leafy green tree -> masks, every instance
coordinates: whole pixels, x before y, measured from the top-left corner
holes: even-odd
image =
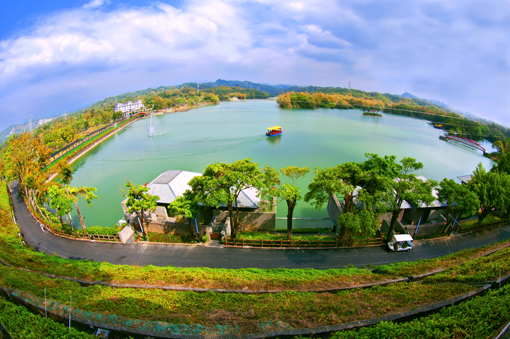
[[[62,226],[64,228],[63,216],[67,216],[68,220],[72,228],[72,224],[70,214],[72,210],[72,206],[74,199],[74,197],[70,195],[66,187],[53,186],[48,189],[48,194],[50,198],[50,207],[56,210],[56,215],[58,216]]]
[[[291,240],[292,236],[292,231],[293,213],[297,203],[297,201],[301,200],[300,190],[295,184],[298,179],[308,173],[311,170],[307,167],[298,168],[300,167],[289,166],[280,170],[281,173],[286,177],[291,179],[292,184],[284,183],[282,182],[278,173],[273,167],[265,166],[263,170],[265,175],[264,180],[264,188],[261,192],[261,195],[268,198],[270,204],[274,197],[279,198],[286,201],[288,209],[287,222],[287,226],[288,240]]]
[[[93,193],[98,190],[93,187],[77,187],[79,188],[67,186],[65,187],[68,191],[69,195],[73,197],[73,201],[83,230],[87,228],[86,227],[78,205],[78,201],[80,198],[84,198],[90,208],[92,204],[92,200],[99,198]]]
[[[497,150],[500,154],[504,154],[507,153],[508,150],[510,150],[510,139],[505,138],[507,139],[505,140],[497,140],[497,141],[493,143],[493,147],[497,149]]]
[[[406,201],[413,205],[418,205],[419,201],[428,205],[436,200],[432,193],[432,188],[436,186],[437,182],[433,180],[423,181],[418,178],[413,172],[423,168],[423,164],[410,157],[405,157],[398,163],[395,162],[396,156],[390,156],[380,157],[376,154],[366,153],[368,158],[364,163],[365,169],[370,171],[371,175],[377,176],[377,180],[379,187],[375,187],[380,193],[381,200],[392,214],[387,240],[389,242],[393,234],[402,203]]]
[[[121,118],[122,116],[122,112],[120,111],[116,111],[114,112],[113,112],[112,116],[112,120],[115,121]]]
[[[510,174],[510,153],[507,152],[500,155],[499,158],[498,162],[495,164],[491,170],[491,172],[496,172]]]
[[[136,213],[141,223],[145,237],[149,236],[148,235],[147,227],[145,226],[144,217],[144,213],[152,211],[156,208],[159,196],[148,194],[149,188],[141,185],[134,185],[128,181],[125,185],[128,190],[124,190],[124,196],[127,196],[128,200],[127,199],[126,205],[129,213]]]
[[[451,226],[454,220],[454,216],[466,217],[475,214],[480,203],[478,197],[474,192],[470,191],[466,185],[459,184],[452,179],[445,179],[440,182],[438,192],[438,200],[443,202],[448,205],[446,216],[446,225],[441,234],[446,230],[448,230],[448,236],[451,232]]]
[[[484,218],[492,211],[496,209],[503,209],[510,205],[510,176],[503,172],[486,172],[482,164],[480,163],[474,172],[468,185],[468,188],[478,196],[480,213],[479,213],[478,224],[481,224]]]
[[[58,163],[58,170],[60,173],[61,178],[60,180],[63,184],[68,185],[69,185],[72,180],[73,176],[72,177],[73,171],[72,166],[69,164],[64,160],[63,160]]]
[[[187,189],[183,194],[183,195],[178,197],[171,203],[167,207],[168,212],[173,215],[179,215],[188,218],[188,226],[191,233],[198,241],[199,235],[193,230],[192,223],[192,219],[197,217],[199,212],[200,207],[196,199],[194,194]]]
[[[363,175],[363,171],[358,164],[352,162],[348,162],[335,167],[322,169],[318,168],[315,169],[315,175],[308,187],[308,191],[303,198],[307,202],[311,202],[313,206],[319,210],[328,202],[331,196],[336,195],[343,195],[344,206],[343,210],[343,214],[348,214],[353,213],[355,205],[354,201],[358,194],[356,187],[361,184],[364,179]],[[344,236],[349,223],[350,218],[346,218],[345,221],[340,223],[340,239]]]
[[[228,207],[229,216],[233,226],[231,237],[235,240],[239,226],[239,214],[238,197],[242,190],[252,188],[259,190],[263,187],[263,173],[258,167],[258,163],[253,163],[249,158],[229,164],[225,163],[218,163],[209,165],[204,171],[202,176],[194,177],[189,183],[197,200],[207,206],[216,207],[223,205]]]

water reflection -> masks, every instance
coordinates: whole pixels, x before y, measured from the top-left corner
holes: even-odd
[[[279,136],[271,137],[266,137],[266,139],[269,144],[274,145],[280,143],[282,135],[277,135]]]

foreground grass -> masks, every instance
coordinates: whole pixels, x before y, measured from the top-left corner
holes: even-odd
[[[371,318],[411,310],[474,290],[476,287],[463,284],[421,284],[395,283],[388,286],[329,293],[295,292],[291,291],[274,294],[257,294],[219,293],[209,292],[203,293],[140,289],[112,288],[101,286],[82,287],[78,284],[67,280],[46,278],[39,275],[10,268],[5,268],[0,271],[0,285],[7,288],[22,290],[24,297],[35,296],[43,299],[45,287],[47,299],[65,304],[72,297],[74,307],[87,311],[149,321],[161,321],[173,324],[201,325],[214,328],[217,324],[244,327],[248,324],[255,325],[245,330],[250,332],[266,323],[277,320],[284,324],[284,328],[300,328],[324,326]]]
[[[491,338],[508,322],[510,311],[510,285],[496,291],[490,291],[486,296],[479,296],[458,305],[444,308],[438,313],[404,323],[383,322],[375,326],[352,331],[337,332],[330,337],[334,339],[370,339],[375,338],[388,339],[427,338],[452,339],[463,338],[468,339]]]
[[[29,312],[26,308],[12,304],[0,296],[0,321],[14,339],[30,339],[53,338],[58,339],[62,338],[71,339],[89,339],[96,338],[95,336],[79,331],[73,328],[70,330],[65,326],[50,319],[35,315]]]

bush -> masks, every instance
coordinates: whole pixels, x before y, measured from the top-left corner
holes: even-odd
[[[93,235],[97,234],[102,235],[117,235],[121,228],[116,225],[115,227],[109,227],[95,226],[89,227],[84,230],[86,234],[90,234]],[[83,230],[75,230],[75,232],[83,232]]]

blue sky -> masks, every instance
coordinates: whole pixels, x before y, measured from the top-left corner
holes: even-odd
[[[186,1],[47,0],[43,1],[9,1],[2,4],[3,17],[0,23],[0,131],[11,124],[26,121],[28,114],[38,118],[58,115],[85,107],[96,101],[129,91],[193,81],[206,82],[222,79],[268,83],[348,87],[349,81],[352,87],[363,90],[402,94],[405,90],[421,97],[440,100],[453,106],[510,127],[510,0],[463,1],[319,0],[226,0]]]

